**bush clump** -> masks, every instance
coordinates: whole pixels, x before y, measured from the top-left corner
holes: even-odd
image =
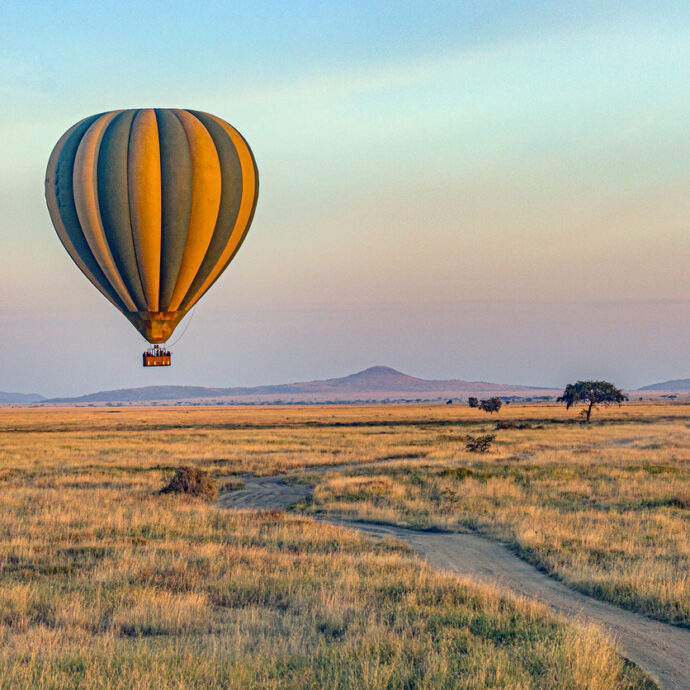
[[[191,466],[182,466],[177,468],[173,477],[169,484],[160,491],[161,494],[172,493],[179,493],[202,498],[209,500],[215,500],[218,496],[218,492],[216,484],[214,480],[207,471]]]
[[[491,414],[499,411],[502,406],[502,400],[498,397],[493,397],[486,399],[479,400],[477,397],[468,397],[468,404],[470,408],[479,409]]]
[[[488,434],[484,435],[475,436],[467,435],[465,438],[465,447],[468,452],[479,453],[485,453],[489,451],[492,444],[496,437],[496,434]]]

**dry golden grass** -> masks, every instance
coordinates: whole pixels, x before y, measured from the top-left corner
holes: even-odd
[[[389,464],[385,467],[343,471],[319,477],[313,503],[306,509],[349,517],[414,526],[440,526],[451,529],[472,530],[514,543],[521,556],[583,591],[672,623],[690,626],[690,407],[683,405],[633,405],[600,412],[592,425],[562,424],[564,412],[554,407],[510,407],[501,419],[528,419],[543,429],[499,430],[495,451],[488,455],[474,455],[464,451],[462,440],[465,429],[441,427],[406,437],[408,449],[417,444],[421,457]],[[494,425],[479,417],[485,431]],[[466,423],[468,414],[460,412],[461,420]],[[406,438],[402,429],[396,441]]]
[[[59,410],[0,410],[0,687],[167,688],[194,687],[409,687],[604,688],[647,687],[640,672],[625,665],[607,640],[593,627],[558,624],[540,606],[500,597],[494,590],[433,572],[405,548],[393,542],[376,543],[339,528],[279,514],[230,513],[200,500],[157,494],[177,464],[195,464],[219,476],[247,471],[276,472],[287,468],[380,460],[395,454],[427,453],[430,463],[450,460],[457,444],[443,437],[457,433],[457,424],[476,424],[457,410],[426,408],[191,409]],[[391,477],[382,476],[380,495],[398,496],[404,463]]]

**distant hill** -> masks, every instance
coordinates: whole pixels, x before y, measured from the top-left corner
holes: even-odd
[[[45,398],[38,394],[28,394],[12,392],[4,392],[0,391],[0,404],[25,403],[31,403],[43,401]]]
[[[686,379],[682,379],[670,380],[665,382],[657,383],[645,386],[637,389],[643,391],[647,390],[652,391],[656,390],[667,391],[690,391],[690,378]]]
[[[376,366],[345,377],[305,382],[252,387],[212,388],[193,386],[153,386],[106,391],[70,398],[55,398],[45,401],[52,403],[97,403],[120,402],[130,403],[143,402],[210,399],[229,402],[345,402],[364,399],[376,401],[389,398],[404,399],[426,397],[460,397],[470,395],[486,395],[523,396],[554,395],[561,392],[554,389],[458,380],[427,380],[413,377],[386,366]]]
[[[223,396],[222,389],[195,386],[171,385],[164,386],[151,386],[103,391],[76,397],[54,398],[44,401],[51,403],[77,403],[100,402],[123,402],[162,401]]]

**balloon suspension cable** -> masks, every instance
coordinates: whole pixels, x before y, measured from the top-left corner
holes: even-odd
[[[190,313],[189,318],[186,323],[183,330],[175,340],[169,345],[166,347],[170,348],[174,347],[182,338],[185,334],[191,323],[196,310],[197,305],[195,305]]]

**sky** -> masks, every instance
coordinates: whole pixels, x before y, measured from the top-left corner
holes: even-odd
[[[382,363],[423,378],[454,378],[559,387],[577,379],[604,378],[627,388],[690,375],[690,6],[689,2],[446,1],[94,2],[3,2],[0,49],[0,390],[66,395],[143,385],[184,384],[219,386],[254,385],[335,377]],[[57,138],[77,120],[105,110],[138,107],[178,107],[210,111],[237,126],[252,147],[260,173],[259,201],[250,234],[230,267],[178,329],[171,369],[143,370],[139,357],[145,343],[131,325],[91,286],[68,257],[53,230],[44,202],[45,165]]]

